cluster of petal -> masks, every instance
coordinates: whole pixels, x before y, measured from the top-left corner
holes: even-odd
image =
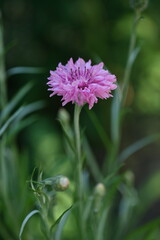
[[[81,57],[74,63],[72,57],[65,66],[60,63],[59,64],[55,71],[50,71],[50,76],[47,83],[50,88],[48,90],[53,92],[50,96],[57,95],[62,96],[63,106],[69,102],[75,103],[82,107],[85,103],[89,103],[89,109],[93,108],[94,103],[97,103],[98,98],[104,99],[112,97],[111,90],[115,90],[117,86],[113,83],[117,81],[115,75],[113,75],[107,70],[103,69],[104,64],[100,63],[97,65],[91,65],[91,60],[85,62]]]

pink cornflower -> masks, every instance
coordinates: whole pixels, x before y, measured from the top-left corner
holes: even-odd
[[[50,76],[47,83],[50,88],[48,90],[54,92],[50,96],[56,95],[62,96],[63,106],[69,102],[76,103],[80,106],[82,106],[86,103],[90,104],[88,105],[90,110],[93,106],[95,102],[96,104],[98,100],[97,98],[105,99],[111,97],[111,90],[115,90],[117,86],[113,83],[117,81],[115,75],[113,75],[107,70],[102,69],[104,65],[102,62],[97,65],[91,66],[91,60],[85,62],[81,57],[74,63],[72,57],[65,66],[60,63],[59,64],[55,71],[50,71]]]

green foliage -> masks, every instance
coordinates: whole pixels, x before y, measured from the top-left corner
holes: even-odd
[[[110,126],[107,132],[102,126],[100,115],[93,111],[87,111],[87,121],[92,122],[96,133],[99,137],[102,145],[96,156],[97,145],[92,146],[83,131],[79,132],[79,117],[80,109],[75,111],[75,120],[74,125],[69,114],[65,109],[59,109],[58,120],[62,127],[64,135],[63,141],[56,128],[56,122],[54,127],[44,116],[33,114],[44,107],[44,101],[33,101],[25,103],[26,96],[32,92],[34,87],[38,88],[40,83],[32,85],[31,81],[16,91],[16,96],[7,98],[6,79],[13,77],[15,82],[23,74],[28,82],[29,76],[44,72],[43,68],[25,67],[14,67],[5,72],[4,63],[5,53],[2,38],[2,24],[0,23],[0,96],[1,103],[0,122],[0,227],[0,238],[6,240],[22,239],[26,240],[47,239],[62,240],[83,239],[104,240],[108,239],[117,240],[158,240],[160,232],[160,222],[159,218],[148,221],[143,220],[149,210],[160,197],[159,187],[160,177],[160,172],[153,173],[140,187],[135,187],[134,173],[126,169],[124,165],[126,160],[136,153],[159,139],[159,133],[153,134],[141,139],[126,147],[121,146],[123,141],[122,128],[126,120],[129,88],[131,84],[131,75],[135,62],[139,56],[140,50],[137,40],[137,28],[141,18],[141,13],[146,8],[148,1],[131,1],[135,14],[128,56],[123,80],[119,85],[111,104],[111,113]],[[84,17],[80,20],[85,22],[84,32],[86,30],[84,49],[92,49],[94,57],[100,52],[104,60],[106,56],[106,42],[104,41],[100,44],[105,29],[102,25],[104,12],[102,1],[93,1],[92,7],[89,1],[82,1],[82,3],[75,1],[72,5],[79,6],[84,12]],[[115,43],[114,34],[118,31],[123,34],[118,34],[117,39],[124,40],[125,36],[128,37],[129,28],[126,29],[126,20],[131,17],[121,16],[118,10],[120,19],[108,38]],[[70,188],[65,192],[59,192],[59,188],[65,190],[60,181],[63,173],[70,178]],[[146,103],[144,95],[150,96],[146,85],[143,92],[144,83],[138,91],[139,99]],[[69,7],[61,7],[64,19],[66,14],[70,15]],[[64,32],[61,37],[58,26],[57,43],[61,44]],[[33,170],[35,165],[43,169],[44,180],[42,176],[42,171]],[[157,77],[158,75],[151,62],[150,78],[152,70]],[[79,11],[75,12],[74,20],[79,18]],[[98,182],[102,187],[99,191],[95,190]],[[97,160],[97,156],[100,152],[100,164]],[[108,119],[105,115],[104,107],[101,114]],[[99,34],[95,34],[95,25],[97,29]],[[143,31],[144,36],[149,36]],[[153,25],[149,25],[153,31]],[[147,83],[153,81],[147,79]],[[49,36],[47,42],[51,41]],[[53,25],[50,30],[54,30]],[[67,34],[69,39],[71,34]]]

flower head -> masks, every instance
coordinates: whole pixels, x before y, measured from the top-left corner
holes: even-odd
[[[55,71],[50,71],[50,76],[48,79],[49,90],[53,92],[50,96],[56,95],[62,96],[63,106],[69,102],[76,103],[80,106],[82,106],[86,103],[90,104],[88,105],[90,110],[93,106],[95,102],[96,104],[98,100],[97,98],[105,99],[111,97],[111,90],[115,90],[117,86],[113,83],[117,81],[115,75],[113,75],[107,70],[102,69],[104,65],[102,62],[97,65],[91,65],[91,60],[85,62],[81,57],[74,63],[72,57],[65,66],[60,63],[59,64]]]

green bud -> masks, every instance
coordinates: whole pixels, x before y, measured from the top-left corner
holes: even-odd
[[[67,189],[68,189],[70,183],[68,178],[64,176],[59,176],[59,179],[58,177],[54,183],[54,187],[56,191],[63,191]]]
[[[144,11],[148,6],[148,4],[149,0],[130,0],[131,7],[136,10],[140,12]]]
[[[70,183],[68,178],[62,175],[59,175],[59,176],[48,178],[43,180],[42,183],[44,183],[44,185],[50,189],[51,192],[54,188],[55,191],[62,191],[66,190],[69,186],[69,182]]]
[[[135,180],[134,173],[131,171],[129,170],[125,172],[124,177],[126,181],[127,184],[129,185],[133,185],[134,183],[134,178]]]
[[[102,183],[98,183],[95,187],[95,195],[100,196],[98,197],[103,197],[105,195],[106,191],[105,185]]]
[[[67,123],[68,124],[70,120],[70,118],[69,113],[65,110],[67,109],[61,108],[58,112],[58,116],[59,120],[63,123]]]
[[[103,197],[104,197],[106,193],[106,189],[104,184],[103,183],[99,183],[95,186],[94,193],[94,207],[93,209],[95,214],[96,214],[100,211],[102,204]]]

